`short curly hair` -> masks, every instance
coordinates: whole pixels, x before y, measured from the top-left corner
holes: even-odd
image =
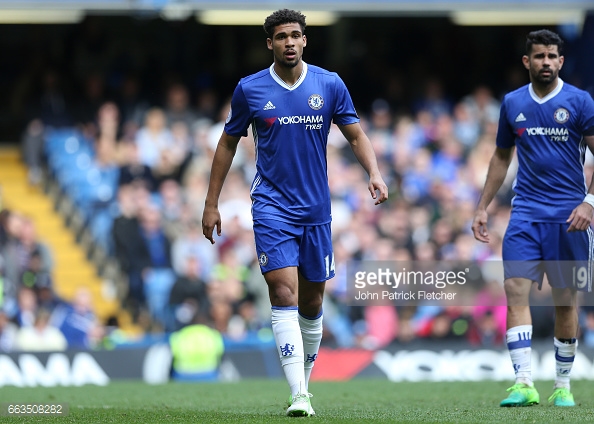
[[[532,45],[542,45],[549,46],[556,45],[558,48],[558,53],[561,54],[563,50],[564,42],[558,34],[546,29],[541,30],[533,31],[527,35],[526,44],[526,52],[529,56],[532,51]]]
[[[272,38],[274,34],[274,30],[276,26],[291,23],[298,23],[301,28],[301,32],[304,33],[306,26],[306,18],[301,12],[293,10],[287,9],[278,10],[267,17],[264,23],[264,30],[268,37]]]

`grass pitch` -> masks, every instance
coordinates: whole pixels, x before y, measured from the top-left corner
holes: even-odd
[[[594,383],[583,381],[572,382],[572,389],[578,405],[574,408],[555,408],[547,404],[547,399],[552,391],[552,382],[537,382],[536,386],[541,396],[541,405],[523,408],[499,408],[499,401],[505,397],[509,382],[438,383],[394,383],[384,380],[365,380],[345,382],[313,382],[310,389],[314,394],[312,401],[317,416],[309,418],[289,418],[284,415],[289,391],[284,381],[247,380],[236,383],[175,383],[154,386],[133,382],[117,382],[105,387],[92,386],[43,388],[0,388],[0,401],[5,411],[7,403],[67,403],[69,408],[68,416],[0,416],[0,423],[34,422],[87,423],[284,423],[294,420],[310,420],[317,423],[425,423],[430,422],[453,423],[515,422],[538,423],[572,423],[594,421]]]

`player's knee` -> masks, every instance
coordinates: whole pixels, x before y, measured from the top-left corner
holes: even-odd
[[[300,311],[307,311],[308,315],[316,315],[321,310],[323,299],[323,295],[320,293],[310,293],[312,294],[304,295],[300,296],[299,301],[299,307]]]
[[[271,302],[272,306],[297,306],[297,296],[295,291],[291,287],[287,285],[276,284],[274,285],[269,285],[269,295]]]
[[[576,305],[577,299],[575,290],[565,289],[553,289],[553,297],[556,308],[561,311],[561,310],[571,312],[577,308]]]
[[[529,296],[531,285],[530,280],[522,279],[511,278],[504,281],[504,289],[508,300],[520,301],[525,300],[527,301]]]

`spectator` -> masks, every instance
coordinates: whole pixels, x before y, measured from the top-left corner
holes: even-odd
[[[480,122],[471,115],[470,107],[467,103],[459,102],[454,107],[454,133],[456,137],[463,145],[467,151],[471,150],[472,148],[478,141],[481,133]]]
[[[149,107],[147,101],[143,99],[140,80],[136,75],[130,73],[125,76],[121,84],[119,92],[119,97],[117,103],[122,115],[122,120],[123,132],[125,136],[129,134],[134,134],[142,125],[144,116]]]
[[[475,122],[479,124],[482,131],[484,132],[489,124],[497,123],[499,118],[500,102],[494,98],[490,89],[484,85],[479,85],[474,89],[472,93],[464,97],[462,101],[467,107]]]
[[[179,183],[175,179],[169,178],[162,181],[158,190],[160,202],[160,208],[162,215],[162,224],[167,235],[171,240],[182,234],[184,221],[185,215],[184,217],[185,200],[183,195],[183,191]]]
[[[24,327],[33,326],[38,309],[37,298],[33,289],[26,287],[20,287],[18,294],[18,309],[14,320],[20,328]]]
[[[49,352],[50,351],[63,351],[67,349],[68,343],[65,337],[59,329],[50,324],[50,312],[43,309],[39,309],[36,315],[34,325],[20,328],[16,334],[15,349],[28,352],[41,351]]]
[[[177,182],[181,181],[184,172],[191,159],[190,150],[189,129],[183,121],[175,121],[170,128],[171,132],[171,143],[168,148],[162,150],[159,162],[157,166],[153,168],[153,172],[160,181],[164,181],[171,178]]]
[[[167,310],[168,296],[175,281],[175,276],[171,264],[171,243],[163,227],[162,213],[156,205],[151,204],[140,210],[140,234],[142,242],[138,254],[144,257],[143,262],[145,266],[141,271],[144,293],[149,311],[158,324],[165,326],[168,318]]]
[[[2,310],[0,310],[0,352],[4,353],[8,353],[12,351],[14,347],[16,337],[18,330],[18,326],[10,320],[7,314]]]
[[[211,276],[211,280],[209,284],[209,296],[213,301],[217,300],[227,304],[233,304],[241,299],[245,296],[245,289],[244,282],[247,278],[249,273],[249,268],[239,263],[237,253],[233,248],[228,248],[221,252],[220,263],[216,265]]]
[[[173,316],[173,320],[169,321],[170,327],[169,329],[176,330],[186,325],[190,324],[192,319],[198,311],[207,311],[210,307],[206,286],[206,282],[201,278],[201,267],[199,257],[191,255],[186,257],[184,267],[184,271],[180,273],[171,289],[169,296],[169,303]]]
[[[436,340],[461,340],[468,339],[468,335],[471,319],[469,313],[462,308],[458,307],[446,307],[441,310],[431,319],[426,322],[426,326],[420,329],[418,336]]]
[[[0,208],[0,251],[2,251],[10,238],[9,224],[11,211],[5,208]],[[0,202],[2,200],[0,196]]]
[[[222,334],[229,334],[229,324],[231,319],[233,315],[233,311],[230,303],[222,299],[218,298],[214,298],[211,304],[210,313],[210,317],[212,321],[213,328]]]
[[[380,158],[387,158],[391,155],[393,142],[392,133],[392,114],[388,102],[383,99],[377,99],[373,101],[371,108],[370,121],[370,127],[367,133],[376,154]]]
[[[200,223],[195,220],[190,220],[184,227],[184,231],[172,242],[172,263],[174,270],[179,276],[185,272],[188,258],[194,257],[200,265],[200,278],[204,280],[208,279],[212,273],[215,266],[219,261],[219,257],[218,250],[212,249],[210,244],[202,235]]]
[[[51,290],[53,285],[51,274],[49,270],[44,268],[41,251],[35,250],[30,257],[27,268],[23,273],[19,281],[21,285],[27,287],[35,289],[37,291],[39,288],[46,287]]]
[[[474,318],[470,327],[468,334],[468,339],[471,344],[484,347],[498,347],[503,346],[505,339],[505,332],[502,332],[499,324],[491,311],[487,311],[483,314]]]
[[[186,169],[192,158],[192,150],[194,146],[191,133],[192,126],[188,126],[184,121],[176,121],[171,125],[171,129],[174,146],[169,153],[169,159],[173,170],[170,175],[178,182],[181,182]]]
[[[3,300],[3,307],[11,319],[17,314],[17,296],[20,278],[27,265],[28,259],[20,240],[24,219],[22,215],[14,211],[9,211],[5,216],[5,235],[4,242],[2,246],[1,255],[3,259],[3,277],[4,275],[3,288],[4,293]]]
[[[212,121],[216,119],[219,103],[219,96],[216,90],[209,87],[201,90],[197,95],[195,104],[196,104],[197,115],[198,119],[206,119]]]
[[[42,119],[33,119],[28,125],[22,138],[23,156],[28,169],[28,180],[31,185],[39,185],[42,181],[42,168],[44,157],[45,138],[44,137],[44,125]]]
[[[128,290],[124,305],[131,310],[135,318],[145,303],[144,284],[142,276],[143,270],[150,266],[150,259],[140,232],[139,209],[143,207],[149,194],[143,184],[136,183],[122,186],[118,192],[119,215],[114,221],[111,233],[113,240],[115,255],[122,270],[128,277]]]
[[[91,292],[86,288],[79,288],[76,292],[73,299],[72,304],[64,303],[57,307],[52,313],[50,320],[50,325],[57,327],[64,335],[70,349],[92,349],[98,346],[103,336],[102,326],[99,322],[93,309]]]
[[[170,339],[170,345],[173,358],[172,369],[172,379],[179,381],[212,381],[218,379],[218,371],[224,351],[223,339],[220,332],[205,324],[203,319],[198,314],[194,324],[185,327],[171,334]]]
[[[193,125],[197,118],[196,114],[191,110],[189,94],[187,89],[182,83],[174,83],[168,88],[166,95],[166,103],[165,112],[167,119],[167,123],[169,127],[179,122],[185,124],[186,128],[190,128]]]
[[[54,292],[51,286],[36,285],[34,288],[37,296],[39,308],[47,310],[52,311],[65,302]]]
[[[90,139],[94,139],[97,135],[99,130],[96,120],[97,114],[101,106],[106,100],[105,76],[99,71],[94,70],[83,76],[82,89],[83,97],[79,99],[79,103],[76,108],[75,117],[77,122],[82,128],[83,134]]]
[[[135,141],[138,147],[138,151],[140,156],[140,162],[150,167],[154,172],[159,173],[159,170],[164,152],[173,147],[173,139],[170,131],[166,124],[166,117],[162,109],[155,107],[148,110],[145,119],[144,126],[137,132]]]
[[[45,243],[39,240],[34,222],[29,218],[24,217],[20,234],[21,256],[26,258],[23,260],[27,265],[35,254],[39,259],[39,264],[38,268],[40,272],[51,272],[54,265],[51,250]]]
[[[432,164],[432,157],[431,152],[427,149],[422,148],[418,149],[406,168],[402,169],[402,191],[407,201],[413,204],[420,204],[429,194],[432,178],[431,168]]]
[[[452,109],[452,102],[447,97],[444,92],[443,82],[435,77],[430,77],[425,80],[424,85],[423,92],[419,99],[414,104],[414,109],[417,111],[423,110],[428,111],[435,119],[441,115],[449,115]]]
[[[151,192],[156,191],[157,187],[157,183],[150,167],[140,161],[139,147],[136,143],[128,141],[123,141],[119,147],[119,154],[120,160],[118,185],[120,186],[137,182],[143,184]]]
[[[254,302],[254,296],[248,293],[236,306],[236,317],[240,319],[242,323],[242,328],[245,332],[254,334],[263,329],[268,327],[268,320],[264,320],[259,316],[258,311]]]

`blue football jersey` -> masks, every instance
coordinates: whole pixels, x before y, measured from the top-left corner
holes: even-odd
[[[337,74],[303,62],[303,71],[297,82],[292,86],[287,85],[275,72],[273,66],[240,80],[233,94],[230,111],[224,130],[230,136],[246,136],[248,127],[252,126],[256,151],[256,174],[251,188],[253,219],[273,219],[294,224],[307,225],[325,224],[331,221],[330,193],[328,184],[326,152],[328,135],[332,121],[341,126],[359,122],[349,93],[344,83]]]
[[[588,93],[566,83],[560,79],[556,89],[541,100],[534,92],[531,84],[522,87],[506,95],[502,102],[496,143],[498,147],[505,148],[516,146],[518,162],[518,171],[513,187],[515,195],[512,201],[512,218],[536,222],[565,222],[574,208],[582,202],[587,190],[583,167],[587,147],[582,136],[594,134],[594,102]]]

